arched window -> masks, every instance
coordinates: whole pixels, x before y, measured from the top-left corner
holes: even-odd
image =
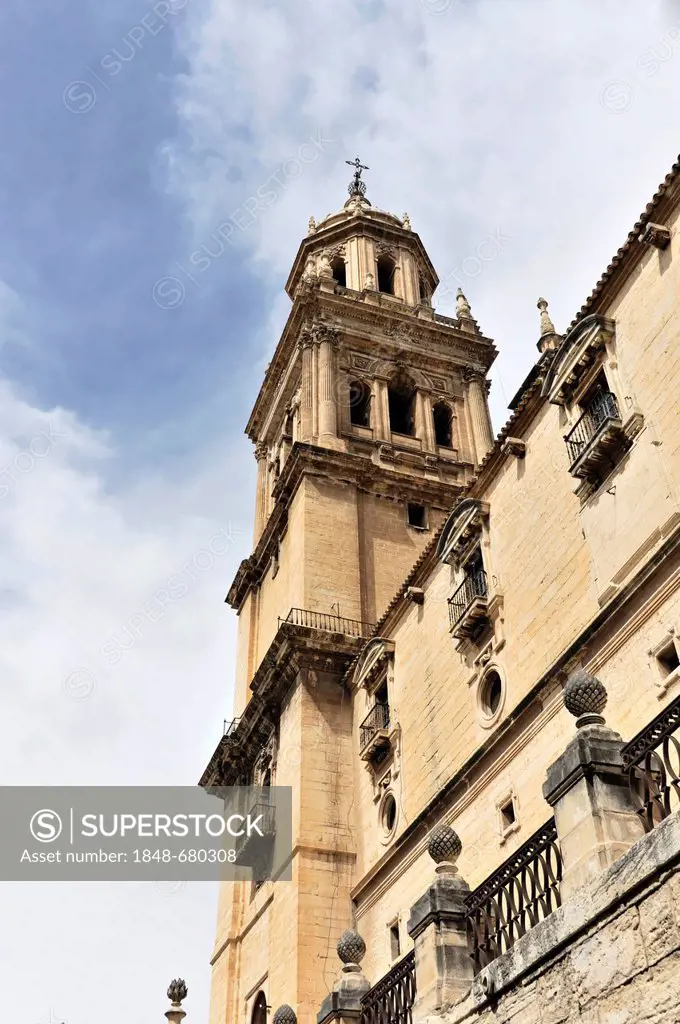
[[[350,421],[352,425],[370,427],[370,406],[371,392],[369,387],[364,381],[351,381],[349,389]]]
[[[337,284],[343,287],[346,287],[346,267],[345,260],[340,256],[336,256],[332,261],[331,266],[332,274]]]
[[[436,444],[439,446],[452,447],[452,413],[450,407],[444,402],[438,402],[433,409],[433,414]]]
[[[388,396],[390,427],[392,432],[411,436],[415,435],[415,384],[405,373],[393,378],[388,387]]]
[[[251,1018],[251,1024],[267,1024],[267,1002],[264,994],[261,990],[257,996],[254,1003]]]
[[[394,260],[387,254],[381,254],[377,261],[378,291],[394,295],[394,276],[396,264]]]

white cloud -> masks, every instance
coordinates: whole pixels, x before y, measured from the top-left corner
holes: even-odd
[[[511,240],[479,276],[463,279],[474,313],[502,351],[496,374],[509,399],[535,356],[538,294],[548,296],[554,321],[563,329],[579,307],[679,150],[673,112],[680,97],[680,58],[671,29],[680,22],[678,3],[629,0],[469,0],[436,17],[418,0],[325,4],[212,1],[189,5],[181,40],[189,71],[176,83],[180,130],[165,146],[170,187],[183,199],[196,247],[277,173],[277,200],[234,235],[268,289],[281,288],[311,212],[320,217],[343,203],[350,172],[343,162],[358,152],[369,166],[369,196],[376,205],[409,214],[444,279],[490,234],[499,230]],[[234,617],[221,603],[238,559],[249,550],[250,454],[241,439],[214,438],[177,480],[164,470],[133,484],[126,480],[115,439],[92,431],[65,409],[38,410],[7,382],[0,384],[0,468],[14,465],[15,483],[0,478],[3,582],[0,598],[0,682],[3,696],[3,782],[184,783],[195,778],[217,735],[227,707],[233,668]],[[164,988],[173,972],[189,976],[191,1020],[205,1022],[214,893],[193,885],[171,899],[148,887],[1,886],[0,911],[12,925],[0,938],[0,956],[13,984],[5,998],[4,1012],[22,1024],[46,1020],[50,1006],[72,1024],[112,1024],[124,1013],[148,1021],[165,1009]],[[131,619],[229,521],[244,532],[230,552],[194,581],[112,666],[101,648],[124,637]],[[4,340],[31,342],[20,300],[0,286],[0,323]],[[265,361],[290,305],[278,297],[269,311],[269,328],[252,341],[255,360]],[[317,132],[330,141],[299,176],[280,171]],[[90,676],[70,677],[74,668],[92,673],[96,688],[88,700],[68,699],[63,680],[71,678],[71,696],[81,696]],[[57,431],[48,454],[34,456],[30,443],[52,428]],[[494,388],[495,425],[502,425],[505,402]],[[650,74],[649,50],[659,66]]]
[[[232,454],[225,438],[215,438],[182,479],[158,476],[126,489],[114,440],[85,426],[74,413],[62,409],[40,410],[23,400],[9,382],[0,380],[0,559],[3,569],[0,603],[0,688],[3,710],[3,740],[0,763],[3,785],[194,785],[221,733],[222,719],[230,710],[234,651],[234,618],[222,602],[236,566],[249,547],[248,503],[233,498],[251,483],[248,446],[237,444]],[[189,884],[174,896],[165,896],[150,884],[0,885],[0,915],[12,926],[0,940],[0,960],[13,981],[6,1012],[22,1024],[49,1020],[49,1008],[72,1024],[95,1019],[114,1022],[120,1015],[122,994],[113,982],[124,975],[134,1019],[155,1019],[166,1009],[165,990],[173,971],[189,976],[193,997],[188,1004],[199,1020],[206,1017],[208,967],[216,902],[216,885]],[[113,468],[124,486],[113,493],[106,478]]]
[[[482,328],[496,339],[501,354],[495,374],[510,399],[535,357],[538,321],[535,301],[545,293],[558,327],[566,327],[678,153],[677,133],[668,112],[680,98],[680,58],[676,41],[654,75],[645,66],[645,52],[658,47],[680,21],[676,4],[575,0],[485,0],[453,4],[442,16],[429,15],[420,0],[405,0],[379,8],[365,3],[312,5],[294,0],[281,9],[259,1],[244,7],[229,0],[213,0],[209,7],[189,11],[191,29],[183,43],[191,72],[177,85],[182,134],[170,147],[173,165],[172,186],[186,201],[198,238],[224,221],[319,128],[333,141],[322,158],[310,165],[236,238],[252,252],[262,276],[282,286],[310,214],[321,216],[342,204],[349,173],[342,161],[358,152],[369,166],[369,196],[375,204],[399,213],[407,209],[443,278],[460,275]],[[481,240],[499,228],[512,242],[479,276],[463,275],[459,269]],[[494,388],[493,413],[498,428],[505,419],[505,403]],[[244,170],[243,180],[231,181],[224,174],[236,163]],[[272,326],[280,327],[288,305],[280,304]],[[376,88],[361,92],[356,79],[373,80]]]

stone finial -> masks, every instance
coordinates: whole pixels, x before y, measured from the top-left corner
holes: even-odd
[[[472,319],[471,308],[468,301],[461,288],[458,288],[456,296],[456,310],[458,318]]]
[[[548,301],[544,298],[538,298],[537,307],[540,312],[540,337],[537,346],[542,353],[549,349],[556,349],[561,337],[557,332],[548,311]]]
[[[313,215],[309,217],[308,228],[308,234],[312,234],[316,231],[317,225]]]
[[[410,231],[411,229],[411,224],[409,215],[407,213],[403,213],[402,222],[404,229]]]
[[[273,1016],[273,1024],[297,1024],[297,1017],[295,1012],[289,1004],[282,1004],[275,1012]]]
[[[188,992],[187,985],[183,979],[173,979],[170,984],[167,991],[167,996],[173,1005],[178,1007],[187,996]]]
[[[548,301],[544,298],[539,298],[537,306],[540,312],[541,335],[543,335],[555,333],[555,328],[548,312]]]
[[[359,964],[363,958],[366,952],[366,946],[364,941],[360,935],[355,931],[351,929],[347,929],[342,934],[338,941],[336,949],[339,957],[343,964]]]
[[[606,689],[598,679],[584,669],[579,669],[571,675],[564,686],[563,695],[563,701],[566,708],[576,719],[577,728],[593,724],[603,725],[605,721],[602,713],[607,703],[608,697]]]
[[[437,873],[456,874],[455,864],[462,850],[462,843],[458,835],[453,828],[445,824],[441,824],[434,829],[430,835],[428,843],[428,854],[437,866]]]

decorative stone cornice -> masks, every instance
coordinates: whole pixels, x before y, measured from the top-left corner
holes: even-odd
[[[199,782],[203,788],[247,784],[251,772],[276,727],[282,702],[301,671],[306,669],[343,674],[365,644],[365,638],[300,625],[280,620],[278,629],[250,684],[251,696],[235,729],[221,738]]]
[[[342,343],[354,348],[367,345],[374,354],[381,346],[388,351],[390,345],[399,344],[408,354],[410,361],[427,359],[429,367],[435,362],[441,366],[440,373],[446,366],[460,370],[471,364],[485,371],[490,367],[497,353],[493,341],[480,334],[462,331],[460,321],[436,314],[432,320],[416,319],[412,309],[389,296],[390,305],[368,304],[363,293],[345,289],[340,293],[319,293],[315,287],[296,298],[277,348],[265,374],[265,378],[246,428],[246,433],[253,439],[260,438],[268,427],[271,411],[283,401],[287,403],[299,380],[299,367],[295,362],[301,358],[300,337],[302,331],[316,321],[325,321],[332,327],[342,324]],[[395,342],[392,335],[401,335]]]
[[[271,557],[277,554],[279,544],[286,531],[288,522],[288,509],[299,484],[305,474],[349,481],[365,491],[402,501],[407,500],[424,501],[443,509],[449,508],[461,494],[464,485],[448,480],[420,478],[406,474],[391,466],[377,463],[367,456],[323,448],[310,444],[295,442],[274,488],[274,505],[255,549],[249,557],[241,562],[226,598],[227,603],[236,610],[240,608],[250,589],[258,585],[268,570]],[[440,459],[442,470],[451,469],[451,463]],[[423,461],[425,456],[414,451],[413,458]]]

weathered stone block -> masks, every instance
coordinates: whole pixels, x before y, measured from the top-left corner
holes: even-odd
[[[650,966],[666,956],[680,948],[680,931],[676,923],[673,905],[673,895],[670,885],[665,885],[640,905],[640,926],[644,944],[647,961]]]
[[[581,943],[570,955],[575,988],[580,1004],[584,1004],[609,990],[621,985],[647,967],[637,907],[632,908]]]

